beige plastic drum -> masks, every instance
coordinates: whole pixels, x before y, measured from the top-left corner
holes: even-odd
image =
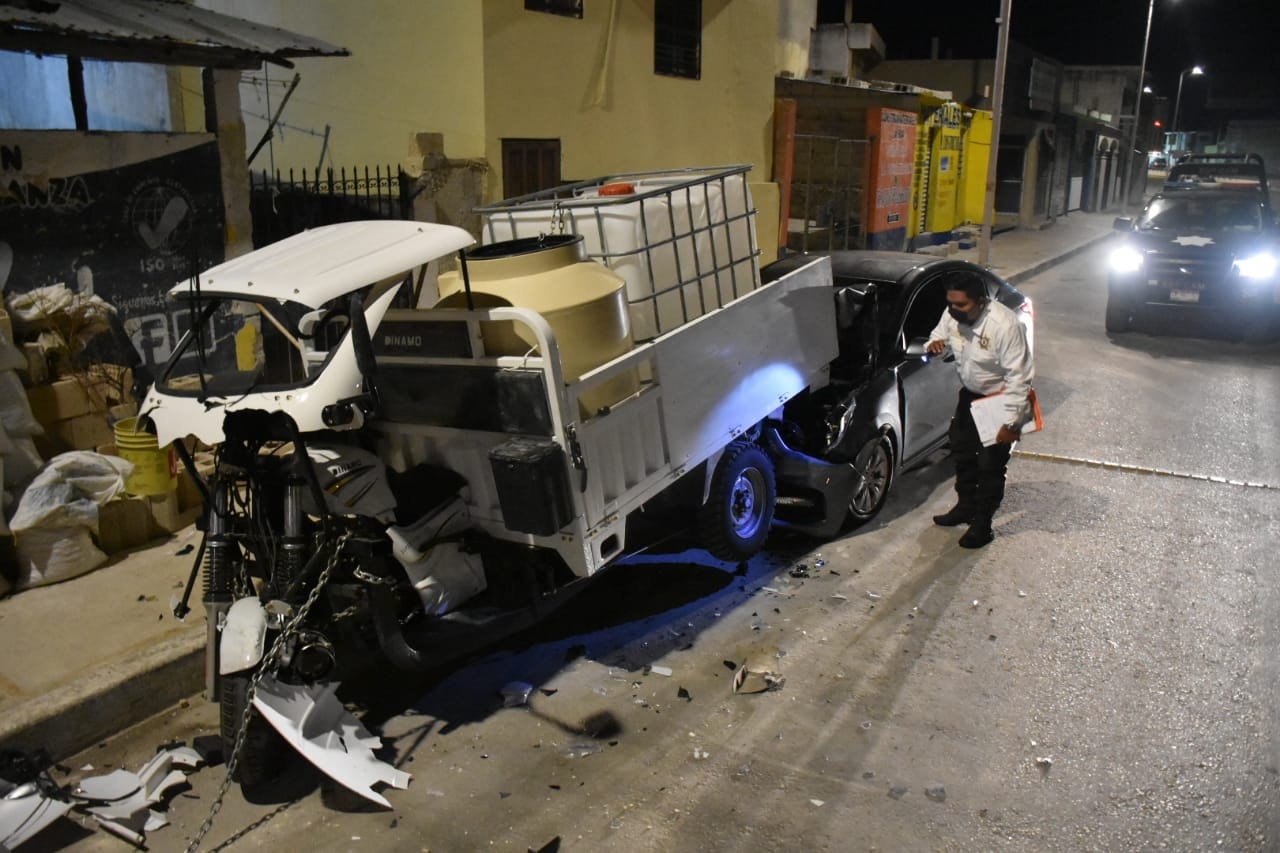
[[[596,262],[586,260],[581,239],[543,247],[540,241],[509,241],[511,254],[502,254],[505,244],[491,244],[482,249],[496,256],[469,258],[467,262],[474,302],[478,308],[503,304],[533,309],[545,318],[555,334],[566,376],[570,381],[628,351],[633,345],[623,279]],[[502,355],[525,355],[537,344],[531,332],[520,323],[487,323],[481,332],[488,353]],[[608,381],[584,394],[581,401],[584,415],[612,405],[639,389],[638,375],[631,371]],[[436,307],[460,307],[466,304],[460,272],[442,273],[439,282],[442,298]]]

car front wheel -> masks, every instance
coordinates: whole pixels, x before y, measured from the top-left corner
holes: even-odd
[[[879,434],[864,442],[850,464],[855,474],[854,486],[848,502],[848,523],[852,526],[863,524],[875,516],[882,508],[888,496],[893,476],[893,464],[892,449],[888,436]]]

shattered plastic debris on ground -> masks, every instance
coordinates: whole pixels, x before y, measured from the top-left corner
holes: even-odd
[[[514,707],[526,705],[533,690],[533,686],[525,682],[513,681],[503,686],[500,691],[504,707]]]
[[[120,769],[105,775],[85,778],[71,791],[57,787],[44,769],[37,780],[17,785],[0,779],[0,849],[10,850],[27,841],[73,809],[92,816],[100,828],[138,847],[145,846],[147,833],[166,826],[168,822],[164,815],[151,807],[162,801],[170,789],[186,782],[188,770],[194,770],[204,762],[200,754],[187,746],[160,751],[135,773]]]
[[[735,694],[744,694],[759,693],[779,689],[785,684],[785,678],[774,669],[771,662],[779,656],[775,653],[774,655],[755,655],[742,664],[735,672],[732,689]]]

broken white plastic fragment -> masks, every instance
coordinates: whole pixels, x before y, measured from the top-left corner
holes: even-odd
[[[23,786],[10,791],[0,799],[0,850],[12,850],[63,816],[73,805],[69,802],[64,802],[46,797],[33,786]]]
[[[401,790],[408,787],[411,776],[376,758],[372,750],[381,746],[381,739],[371,734],[336,699],[337,682],[307,687],[284,684],[274,679],[263,678],[255,692],[254,703],[265,719],[301,754],[322,772],[353,792],[390,809],[390,803],[371,787],[383,782]]]
[[[198,753],[189,747],[179,747],[155,753],[135,774],[121,769],[105,775],[83,779],[75,789],[74,796],[82,801],[82,808],[94,817],[103,829],[139,846],[145,842],[145,833],[167,825],[167,818],[150,808],[164,798],[169,789],[186,782],[186,773],[174,767],[196,768],[204,761]]]

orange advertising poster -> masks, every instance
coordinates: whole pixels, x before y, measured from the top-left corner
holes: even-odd
[[[868,109],[868,133],[871,142],[869,164],[866,225],[869,249],[905,249],[910,209],[918,116],[913,112],[888,108]]]

